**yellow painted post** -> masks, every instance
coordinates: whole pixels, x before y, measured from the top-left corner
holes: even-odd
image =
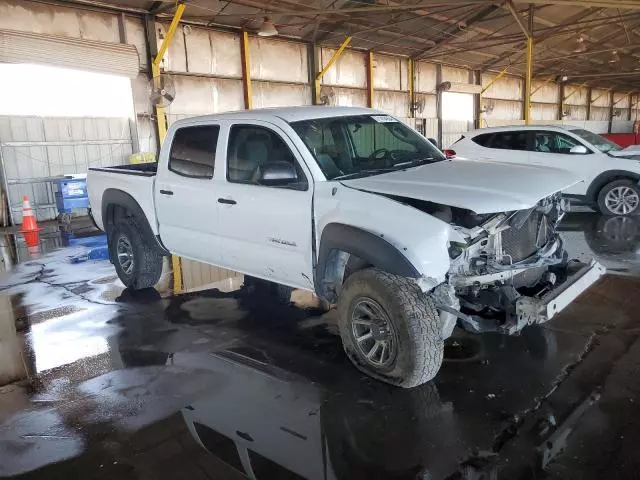
[[[245,109],[252,109],[252,87],[250,71],[249,41],[247,32],[243,31],[241,35],[241,51],[242,73],[243,87],[244,103]]]
[[[185,9],[184,3],[179,3],[176,8],[173,18],[156,56],[153,60],[151,65],[153,81],[158,83],[160,75],[160,65],[178,26]],[[180,294],[183,288],[181,262],[180,257],[172,255],[171,258],[173,273],[173,291]],[[167,133],[167,126],[164,107],[156,106],[155,109],[159,142],[161,146]]]
[[[527,39],[527,52],[525,78],[525,92],[523,109],[524,107],[524,119],[526,124],[531,124],[531,95],[533,63],[533,37],[529,36]]]
[[[414,81],[414,74],[415,76],[414,68],[414,64],[413,59],[409,56],[408,63],[408,85],[409,93],[409,118],[413,118],[415,114],[414,107],[415,102]]]
[[[319,100],[320,96],[321,80],[324,75],[340,56],[343,52],[346,47],[350,42],[352,38],[351,36],[347,36],[338,49],[332,56],[329,60],[326,65],[317,75],[314,82],[315,94],[315,98]]]
[[[367,105],[369,108],[373,108],[374,100],[374,81],[373,74],[374,62],[373,51],[369,49],[367,60]]]

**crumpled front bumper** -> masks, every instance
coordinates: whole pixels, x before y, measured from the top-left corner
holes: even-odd
[[[528,325],[546,323],[571,303],[582,293],[595,283],[606,273],[606,269],[594,259],[588,264],[582,264],[571,273],[565,281],[539,298],[522,296],[516,300],[515,311],[516,322],[508,326],[505,333],[515,333]]]

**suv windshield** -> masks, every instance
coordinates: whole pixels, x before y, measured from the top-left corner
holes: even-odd
[[[341,116],[293,122],[291,126],[301,138],[314,157],[327,179],[367,176],[412,167],[445,159],[442,153],[426,139],[410,128],[394,118],[383,114],[375,115]]]
[[[600,152],[606,153],[612,151],[618,151],[622,149],[616,144],[599,135],[584,129],[571,129],[570,131],[574,134],[588,142],[598,149]]]

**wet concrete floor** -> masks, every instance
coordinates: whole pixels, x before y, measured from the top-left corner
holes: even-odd
[[[597,256],[612,272],[551,323],[526,330],[521,336],[471,335],[458,330],[447,345],[444,366],[434,382],[412,390],[397,389],[364,377],[345,358],[336,331],[334,311],[324,314],[302,304],[281,305],[267,298],[257,298],[240,289],[229,292],[212,289],[178,295],[152,289],[138,293],[123,289],[108,261],[69,264],[68,257],[83,252],[81,247],[63,248],[23,263],[0,281],[0,315],[13,317],[18,329],[16,340],[28,379],[0,386],[0,476],[23,478],[221,479],[232,478],[287,479],[398,479],[637,478],[640,438],[640,342],[640,221],[578,214],[567,217],[562,229],[573,257]]]

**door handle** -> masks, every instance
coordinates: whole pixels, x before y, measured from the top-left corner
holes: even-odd
[[[159,190],[160,194],[167,195],[173,195],[173,192],[168,190],[164,190],[163,189]]]
[[[218,203],[231,205],[235,205],[237,203],[235,200],[226,198],[218,198]]]

